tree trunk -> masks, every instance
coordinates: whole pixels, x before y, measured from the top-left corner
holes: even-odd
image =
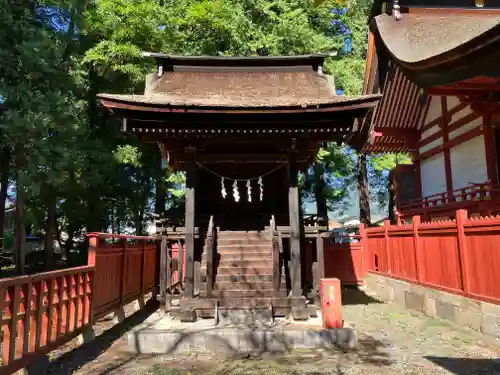
[[[15,232],[14,245],[16,261],[16,271],[20,274],[24,274],[25,270],[25,259],[26,261],[25,251],[26,235],[24,219],[25,215],[25,187],[24,164],[24,145],[18,145],[16,155],[17,178],[16,179],[16,200],[15,223]]]
[[[324,193],[326,188],[324,172],[324,166],[321,162],[317,162],[314,166],[315,181],[314,190],[315,197],[317,208],[317,215],[320,220],[321,225],[328,225],[328,211],[326,198]]]
[[[158,215],[163,215],[165,211],[166,201],[166,187],[164,183],[165,172],[163,169],[159,169],[157,172],[155,184],[155,213]],[[158,165],[161,165],[162,160],[162,156],[159,151],[157,154],[160,157],[154,161],[158,160]]]
[[[144,215],[144,211],[142,208],[138,210],[138,214],[136,216],[136,235],[139,236],[143,235],[143,223]]]
[[[10,170],[10,163],[11,153],[9,147],[3,147],[2,154],[0,160],[0,249],[3,249],[4,226],[5,220],[5,202],[7,198],[8,187]]]
[[[47,214],[46,231],[44,248],[45,256],[45,267],[48,269],[53,266],[54,254],[54,243],[56,239],[57,230],[56,227],[56,208],[57,200],[53,193],[53,188],[49,186],[49,196],[47,210]]]
[[[362,224],[369,225],[371,224],[370,199],[368,179],[366,154],[360,152],[358,155],[358,189],[359,193],[360,221]]]

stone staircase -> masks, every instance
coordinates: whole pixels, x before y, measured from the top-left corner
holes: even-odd
[[[295,319],[306,319],[316,311],[315,306],[310,310],[305,297],[287,297],[285,274],[281,273],[280,290],[276,292],[273,288],[273,243],[271,231],[218,231],[216,238],[216,251],[214,257],[214,282],[211,297],[206,296],[206,272],[207,264],[206,259],[207,249],[204,250],[200,267],[200,286],[198,299],[180,299],[178,315],[181,321],[193,321],[199,318],[215,318],[223,325],[245,325],[272,322],[273,317],[284,317],[291,313]]]
[[[223,306],[223,299],[241,298],[285,297],[286,293],[285,275],[281,279],[281,289],[279,293],[275,293],[273,289],[273,252],[271,232],[267,231],[260,232],[256,231],[247,232],[241,231],[222,231],[217,233],[217,250],[214,261],[214,271],[215,281],[212,293],[212,298],[217,298]],[[206,249],[204,250],[201,266],[201,273],[206,275]],[[203,298],[204,290],[203,287],[200,294]]]

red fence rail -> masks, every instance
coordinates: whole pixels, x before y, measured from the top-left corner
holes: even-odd
[[[365,273],[365,268],[362,244],[359,242],[348,242],[338,243],[325,240],[324,251],[324,264],[325,268],[324,273],[324,278],[338,278],[343,285],[356,285],[361,284]]]
[[[102,234],[90,234],[89,265],[95,265],[95,286],[98,291],[93,301],[93,311],[96,319],[152,291],[155,286],[156,268],[156,258],[157,244],[151,237],[125,236]]]
[[[371,272],[450,292],[493,303],[500,304],[500,274],[497,270],[497,266],[500,262],[500,216],[494,217],[469,218],[466,210],[458,210],[456,214],[456,220],[439,221],[423,223],[418,216],[413,217],[413,224],[401,225],[391,225],[386,221],[383,227],[366,229],[361,226],[361,235],[367,270]]]
[[[0,320],[2,361],[0,365],[0,375],[9,375],[28,365],[33,361],[77,336],[86,328],[92,325],[95,319],[107,314],[135,299],[152,291],[155,286],[156,246],[150,237],[123,236],[95,233],[91,233],[89,237],[90,246],[87,266],[0,280]],[[118,243],[105,243],[112,239],[118,239]]]
[[[476,213],[490,209],[498,210],[500,207],[500,185],[496,185],[486,181],[485,183],[475,184],[458,189],[408,201],[402,202],[398,205],[398,210],[402,218],[408,217],[412,215],[425,215],[454,213],[457,208],[468,208],[470,212],[472,210]]]

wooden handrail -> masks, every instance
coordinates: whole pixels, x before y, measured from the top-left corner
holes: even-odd
[[[108,233],[92,232],[87,234],[87,237],[90,238],[96,237],[99,238],[112,238],[121,239],[142,240],[152,240],[152,241],[156,240],[156,238],[152,236],[136,236],[132,235],[116,234]]]
[[[282,241],[280,233],[276,228],[275,216],[272,214],[270,222],[270,228],[272,239],[272,244],[273,254],[272,258],[273,264],[273,287],[274,293],[278,296],[280,291],[281,285],[281,279],[280,264],[283,256]]]
[[[494,185],[489,182],[477,184],[472,184],[463,188],[437,194],[425,197],[402,202],[398,205],[398,209],[401,214],[407,214],[411,211],[428,208],[443,208],[448,205],[454,205],[462,203],[472,203],[482,201],[500,200],[500,185]]]
[[[216,235],[216,229],[214,221],[214,216],[212,215],[209,222],[207,232],[205,244],[206,252],[206,272],[205,295],[207,297],[212,297],[213,284],[214,262],[215,247],[215,243],[214,239]]]

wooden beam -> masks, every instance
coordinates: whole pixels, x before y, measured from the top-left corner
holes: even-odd
[[[405,128],[384,128],[376,127],[375,130],[376,132],[380,133],[380,136],[388,137],[392,137],[400,140],[404,140],[405,141],[409,139],[411,140],[418,139],[420,133],[418,130]]]
[[[101,104],[106,108],[113,110],[118,110],[135,112],[170,113],[225,114],[280,114],[323,113],[332,113],[349,111],[366,110],[374,107],[378,101],[378,96],[364,102],[360,100],[358,103],[345,103],[311,104],[306,106],[274,107],[265,108],[261,107],[244,107],[240,108],[236,107],[194,107],[191,105],[187,106],[168,106],[157,104],[129,102],[128,103],[116,101],[109,99],[101,99]]]
[[[449,140],[449,122],[451,117],[447,116],[447,97],[442,96],[441,99],[441,114],[442,114],[441,130],[443,137],[443,143],[447,143]],[[446,181],[447,191],[453,191],[453,182],[452,175],[451,162],[450,149],[448,148],[444,150],[445,177]]]
[[[300,233],[299,210],[298,173],[296,162],[296,156],[293,151],[289,156],[288,172],[289,188],[289,211],[290,233],[290,245],[291,267],[290,271],[292,287],[292,297],[298,297],[302,296],[301,265],[301,244]]]
[[[186,257],[186,281],[185,296],[188,298],[194,298],[194,258],[195,236],[195,189],[197,177],[196,154],[195,156],[196,150],[194,147],[187,147],[186,152],[189,156],[188,162],[186,164],[186,181],[185,204],[185,225],[186,235],[185,239]],[[181,251],[180,254],[182,256]]]
[[[151,133],[134,133],[142,142],[151,143],[171,141],[177,143],[184,141],[190,143],[198,141],[215,140],[219,139],[222,141],[229,142],[233,139],[242,139],[239,137],[253,137],[258,142],[263,142],[271,137],[276,139],[277,141],[284,136],[293,135],[297,137],[307,138],[312,141],[321,142],[329,142],[344,141],[345,137],[352,133],[344,132],[319,132],[303,132],[284,134],[286,133],[264,134],[240,134],[242,135],[234,134],[191,134],[183,133],[185,134]]]
[[[234,154],[227,154],[221,153],[219,154],[200,154],[198,157],[198,161],[206,163],[286,163],[288,154],[284,153],[280,153],[254,154],[250,153]],[[297,162],[303,162],[307,160],[307,157],[301,160],[297,160]],[[307,150],[304,152],[310,152],[314,150]]]
[[[440,145],[417,156],[415,160],[424,160],[429,158],[442,152],[447,148],[451,148],[483,134],[483,126],[481,125],[475,128],[470,130],[465,133],[458,136],[452,139],[447,142]]]

